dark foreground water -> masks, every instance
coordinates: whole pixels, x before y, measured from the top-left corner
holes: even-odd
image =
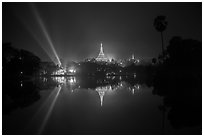
[[[153,87],[147,85],[136,78],[118,77],[97,78],[91,77],[87,78],[73,77],[55,77],[49,78],[41,77],[41,78],[29,81],[27,80],[21,80],[14,82],[10,82],[8,81],[3,83],[3,117],[2,115],[3,124],[2,128],[3,134],[201,134],[201,125],[193,126],[186,126],[177,129],[172,126],[172,121],[168,119],[169,108],[164,109],[163,100],[162,96],[153,95],[152,93]]]

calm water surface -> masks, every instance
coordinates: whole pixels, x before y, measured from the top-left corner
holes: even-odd
[[[177,130],[172,127],[167,117],[168,109],[165,112],[160,109],[163,103],[163,98],[152,94],[153,87],[149,87],[135,78],[128,79],[127,77],[110,77],[102,79],[92,77],[88,78],[72,77],[56,77],[48,78],[42,77],[37,80],[31,81],[19,81],[9,85],[4,86],[7,94],[3,94],[3,134],[195,134],[201,129],[197,127],[184,128]]]

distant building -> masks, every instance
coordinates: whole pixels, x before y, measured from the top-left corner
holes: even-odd
[[[135,57],[133,53],[132,56],[132,60],[135,60]]]
[[[130,59],[128,60],[131,61],[131,62],[136,64],[137,62],[137,65],[140,61],[140,60],[135,58],[134,54],[133,53]]]
[[[105,56],[103,52],[103,47],[101,42],[101,44],[100,51],[98,57],[97,56],[96,61],[102,61],[107,62],[108,60]]]

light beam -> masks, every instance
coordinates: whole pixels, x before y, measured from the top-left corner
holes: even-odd
[[[37,34],[38,32],[39,34],[39,29],[35,27],[37,26],[33,26],[33,23],[28,22],[31,20],[29,20],[24,17],[18,14],[20,13],[16,12],[14,13],[19,20],[23,25],[25,28],[31,35],[45,52],[52,61],[56,64],[58,63],[53,59],[53,56],[52,58],[51,54],[45,47],[46,44],[43,42],[41,35]]]
[[[31,4],[31,6],[33,10],[35,16],[37,20],[37,21],[41,28],[43,33],[47,40],[56,58],[59,65],[60,66],[61,66],[61,62],[58,56],[54,47],[54,45],[48,33],[48,31],[47,31],[45,26],[37,10],[33,4]]]
[[[61,90],[61,86],[60,85],[57,89],[57,92],[48,110],[48,112],[47,112],[45,117],[39,129],[38,134],[42,134],[43,131],[45,126],[46,126],[46,124],[51,114],[54,107],[59,94]]]

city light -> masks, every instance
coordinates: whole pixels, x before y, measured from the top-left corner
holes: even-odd
[[[71,77],[73,78],[70,78],[70,80],[68,80],[71,85],[74,85],[72,84],[76,83],[76,81],[75,77]]]
[[[134,73],[134,78],[136,78],[136,73]]]
[[[140,89],[140,85],[138,84],[134,85],[134,86],[138,91]]]
[[[128,89],[133,93],[131,94],[135,94],[135,92],[140,90],[140,86],[141,85],[137,84],[133,86],[130,86]]]
[[[75,73],[77,71],[73,68],[70,68],[69,71],[71,73]]]
[[[66,78],[64,77],[53,77],[53,80],[60,84],[65,84],[66,82]]]
[[[64,75],[66,72],[66,70],[62,69],[60,69],[55,72],[53,73],[56,75]]]

